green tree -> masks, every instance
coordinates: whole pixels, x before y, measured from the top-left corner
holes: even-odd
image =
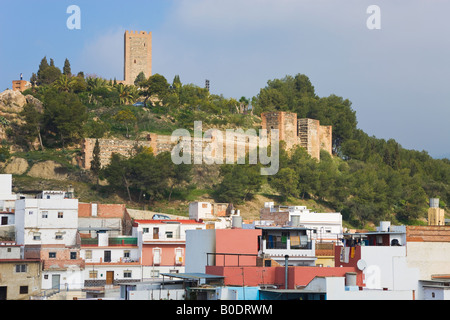
[[[129,164],[129,159],[128,159],[121,155],[116,153],[112,153],[109,164],[101,170],[101,177],[107,180],[108,184],[114,189],[119,191],[125,189],[127,193],[129,202],[133,201],[132,200],[131,193],[130,189],[132,185],[132,175]]]
[[[260,174],[260,165],[248,164],[230,164],[220,166],[220,174],[222,181],[214,189],[218,201],[239,204],[252,199],[256,193],[260,190],[262,185],[266,178]]]
[[[71,77],[72,76],[70,63],[68,59],[66,57],[64,64],[63,70],[63,74],[69,77]]]
[[[137,76],[135,80],[134,79],[134,84],[136,87],[140,87],[144,86],[147,79],[144,73],[144,72],[141,71]]]
[[[99,176],[101,168],[100,155],[100,150],[99,141],[97,138],[93,149],[92,159],[90,165],[91,165],[90,169],[96,177],[97,181],[97,185],[99,182]]]
[[[84,124],[88,116],[86,107],[81,102],[76,94],[68,92],[58,92],[54,90],[50,90],[45,94],[44,103],[44,122],[47,133],[52,133],[59,137],[63,148],[64,148],[66,142],[73,142],[79,140],[82,136]]]
[[[126,128],[127,134],[126,132],[126,137],[129,138],[129,126],[137,120],[136,116],[130,110],[126,109],[119,111],[114,117],[115,120],[123,124]]]
[[[172,87],[177,90],[182,87],[182,83],[181,82],[180,77],[179,75],[175,75],[172,83]]]
[[[44,150],[43,139],[42,141],[41,130],[43,127],[43,113],[38,111],[38,109],[34,104],[26,103],[24,107],[20,114],[23,118],[24,122],[21,127],[21,135],[25,140],[28,144],[28,147],[31,148],[33,140],[34,142],[37,137],[42,151]]]
[[[169,84],[164,76],[163,76],[159,74],[155,74],[150,77],[144,85],[144,93],[146,97],[144,103],[146,104],[148,98],[153,97],[151,96],[156,96],[160,99],[164,99],[164,98],[167,94],[169,90]]]

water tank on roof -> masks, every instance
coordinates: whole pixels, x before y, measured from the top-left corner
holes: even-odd
[[[291,225],[296,227],[300,226],[300,216],[298,215],[292,215],[291,218]]]
[[[232,228],[242,228],[242,217],[240,216],[232,216]]]
[[[356,286],[357,281],[357,276],[356,272],[347,272],[345,275],[345,285],[348,286]]]
[[[390,221],[381,221],[380,224],[380,230],[378,231],[384,232],[388,232],[390,227]]]
[[[439,206],[439,198],[431,198],[429,199],[430,207],[433,208],[438,208]]]

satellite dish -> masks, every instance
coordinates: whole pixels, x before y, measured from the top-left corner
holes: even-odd
[[[366,264],[365,260],[361,259],[359,261],[358,259],[357,265],[358,269],[362,271],[367,267],[367,262]]]

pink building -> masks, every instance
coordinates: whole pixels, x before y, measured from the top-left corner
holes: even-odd
[[[160,273],[173,272],[184,272],[185,258],[186,230],[199,229],[205,229],[205,223],[187,219],[173,220],[163,219],[161,220],[134,220],[133,233],[138,239],[138,243],[141,248],[141,261],[143,268],[143,278],[150,278],[159,277]]]
[[[278,288],[284,288],[286,283],[286,267],[270,257],[276,255],[275,248],[270,248],[271,256],[264,253],[265,248],[262,239],[265,230],[258,229],[218,229],[195,231],[188,231],[187,248],[187,259],[186,272],[197,272],[220,276],[224,276],[224,286],[274,286]],[[287,281],[288,289],[294,289],[304,287],[316,277],[344,277],[348,274],[356,274],[356,285],[362,287],[363,283],[362,271],[355,267],[333,267],[301,266],[297,265],[300,249],[294,248],[288,249],[284,246],[280,246],[280,252],[284,258],[288,254]],[[305,248],[309,255],[309,248]]]

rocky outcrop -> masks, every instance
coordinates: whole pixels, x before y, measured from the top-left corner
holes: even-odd
[[[60,164],[56,162],[51,160],[46,161],[37,163],[33,165],[27,174],[28,176],[46,179],[63,180],[67,180],[69,175],[67,169]]]
[[[4,169],[4,173],[12,174],[17,175],[21,175],[25,173],[28,169],[29,167],[28,163],[25,159],[21,158],[12,157],[8,163],[6,165]]]
[[[11,113],[19,113],[23,110],[23,106],[27,103],[27,99],[23,96],[21,92],[17,91],[10,90],[6,90],[0,93],[0,109],[2,112]]]

